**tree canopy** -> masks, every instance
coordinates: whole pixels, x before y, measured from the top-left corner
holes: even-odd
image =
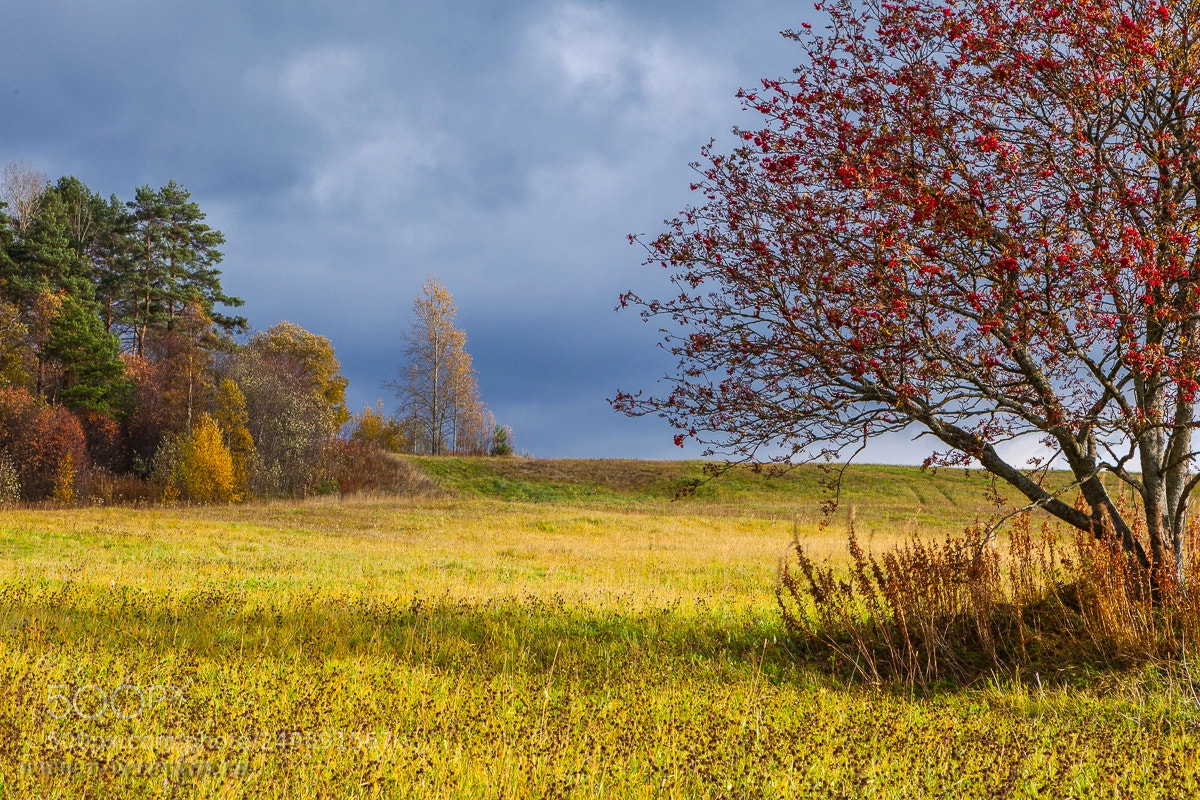
[[[667,269],[678,294],[663,300],[621,295],[648,318],[664,318],[664,342],[678,360],[665,395],[618,392],[613,405],[630,414],[660,414],[686,438],[736,458],[768,457],[778,461],[851,457],[871,436],[917,428],[942,443],[930,464],[981,464],[1037,506],[1080,529],[1117,541],[1135,563],[1146,570],[1181,570],[1188,500],[1198,480],[1193,464],[1200,351],[1200,209],[1200,94],[1200,4],[1099,0],[1060,5],[1029,0],[891,3],[838,0],[825,6],[827,27],[785,32],[799,46],[803,61],[794,76],[739,95],[758,123],[735,130],[742,144],[730,152],[706,146],[693,189],[702,197],[647,242],[648,263]],[[1069,468],[1081,501],[1045,487],[1045,470],[1052,462]],[[1114,475],[1137,495],[1137,511],[1119,510],[1104,475]],[[1041,452],[1025,463],[1004,458],[1004,444],[1017,440],[1041,442]]]
[[[430,275],[424,284],[422,295],[414,300],[412,322],[405,349],[406,363],[399,368],[396,379],[385,384],[397,393],[404,415],[412,422],[408,427],[416,433],[413,447],[434,455],[454,453],[469,454],[486,454],[490,452],[495,421],[480,399],[476,376],[471,357],[466,350],[466,334],[455,326],[456,308],[449,291]]]
[[[223,291],[218,268],[224,236],[204,223],[205,215],[179,183],[136,189],[133,202],[103,197],[74,176],[53,182],[27,164],[12,164],[0,172],[0,473],[13,478],[0,501],[148,498],[210,502],[242,501],[253,495],[305,494],[336,483],[329,464],[350,470],[336,435],[349,416],[345,406],[346,382],[329,339],[283,322],[241,344],[233,338],[247,322],[220,309],[242,305]],[[372,484],[355,474],[353,486]]]

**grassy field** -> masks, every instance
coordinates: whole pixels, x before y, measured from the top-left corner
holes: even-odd
[[[919,697],[840,682],[785,634],[772,595],[778,561],[794,533],[831,558],[840,558],[843,513],[827,529],[817,527],[821,494],[811,470],[772,481],[741,472],[677,501],[674,494],[704,476],[698,464],[433,459],[418,462],[445,487],[441,496],[310,500],[215,508],[21,509],[0,511],[0,797],[58,797],[818,797],[1181,797],[1200,793],[1200,715],[1187,689],[1151,670],[1038,676],[1036,684],[999,679]],[[853,471],[843,503],[854,506],[864,539],[881,548],[908,530],[951,530],[989,512],[984,481],[948,472],[929,477],[907,468],[877,467]]]

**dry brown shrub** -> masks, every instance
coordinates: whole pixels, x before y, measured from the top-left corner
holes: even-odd
[[[91,472],[85,485],[81,487],[81,495],[90,502],[103,505],[122,504],[132,503],[136,504],[153,502],[158,499],[162,492],[162,488],[156,484],[129,473],[115,473],[102,469],[96,469]]]
[[[387,452],[372,444],[358,440],[334,440],[324,449],[320,470],[324,478],[323,486],[344,495],[376,492],[416,496],[435,496],[442,491],[431,479],[400,456]]]
[[[817,562],[796,538],[782,564],[776,593],[786,624],[811,652],[823,653],[837,669],[872,683],[897,681],[924,687],[942,680],[965,681],[996,674],[1061,674],[1081,669],[1120,668],[1143,662],[1178,663],[1200,635],[1200,578],[1195,547],[1182,583],[1167,574],[1154,579],[1132,568],[1118,547],[1085,533],[1045,524],[1035,532],[1027,515],[1015,519],[1003,552],[982,523],[937,542],[913,533],[904,544],[878,555],[862,550],[852,516],[848,539],[850,568]],[[1192,544],[1198,537],[1194,521],[1188,534]]]

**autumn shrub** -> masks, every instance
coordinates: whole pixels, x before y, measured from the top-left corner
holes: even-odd
[[[873,683],[897,681],[925,687],[942,680],[966,680],[999,673],[1050,674],[1093,665],[1124,666],[1147,661],[1167,662],[1184,656],[1190,644],[1200,639],[1200,578],[1194,550],[1183,584],[1168,576],[1152,577],[1133,569],[1117,545],[1080,532],[1065,533],[1056,526],[1044,525],[1035,533],[1027,516],[1021,516],[1008,532],[1006,553],[996,546],[987,526],[978,524],[938,542],[912,535],[906,543],[878,555],[863,551],[852,519],[848,535],[849,569],[817,563],[797,538],[781,566],[776,595],[786,624],[803,646],[858,678]],[[1190,539],[1197,540],[1196,523],[1191,524]]]
[[[114,473],[101,467],[91,471],[85,487],[80,494],[89,501],[101,505],[148,502],[161,499],[163,487],[137,475],[129,473]]]
[[[226,502],[234,499],[234,466],[231,454],[214,419],[208,413],[201,413],[187,436],[182,441],[177,469],[178,485],[185,499],[199,503]]]
[[[76,413],[85,435],[89,460],[93,466],[114,472],[126,471],[129,462],[124,433],[121,424],[108,415],[97,412]]]
[[[230,453],[232,464],[232,477],[231,500],[240,501],[247,499],[249,492],[249,475],[256,453],[253,437],[249,430],[249,418],[245,396],[234,380],[226,378],[219,384],[215,404],[214,418]]]
[[[340,494],[355,494],[373,492],[413,495],[433,495],[441,493],[434,482],[402,458],[367,442],[352,440],[331,440],[322,456],[320,473]]]
[[[25,437],[25,454],[19,465],[25,499],[38,500],[50,497],[61,502],[72,502],[75,498],[75,483],[88,468],[86,439],[77,418],[65,408],[57,406],[41,407],[30,421]]]
[[[85,435],[77,417],[61,406],[50,406],[21,387],[0,388],[0,448],[11,454],[16,468],[22,499],[35,501],[49,499],[74,500],[77,481],[86,476],[90,466]]]
[[[38,399],[25,388],[17,386],[7,386],[0,389],[0,431],[7,436],[12,436],[15,429],[31,416],[39,405]]]
[[[413,445],[414,439],[413,424],[389,416],[384,409],[382,401],[378,401],[374,407],[366,406],[359,412],[352,415],[349,422],[348,438],[353,441],[367,443],[393,453],[411,453],[414,449]]]

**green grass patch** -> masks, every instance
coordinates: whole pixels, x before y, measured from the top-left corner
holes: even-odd
[[[782,474],[738,465],[713,479],[710,463],[701,461],[559,460],[513,458],[447,457],[408,457],[411,462],[433,478],[442,488],[465,496],[508,501],[590,505],[625,508],[669,502],[683,509],[697,509],[704,513],[758,514],[816,520],[822,518],[822,506],[835,497],[826,487],[834,472],[819,465],[802,465]],[[852,507],[864,523],[886,529],[911,524],[937,528],[958,528],[996,512],[990,477],[978,471],[954,470],[925,471],[917,467],[869,465],[850,466],[843,477],[836,519],[843,519]],[[1066,483],[1065,474],[1053,474],[1050,485]]]

